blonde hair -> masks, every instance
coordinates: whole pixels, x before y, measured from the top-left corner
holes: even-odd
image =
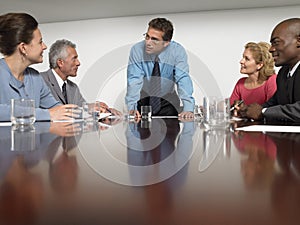
[[[245,45],[245,49],[249,49],[251,52],[254,59],[257,64],[262,63],[263,65],[259,71],[259,75],[258,79],[261,80],[265,81],[266,80],[272,75],[275,73],[274,66],[274,60],[272,55],[269,51],[271,45],[265,42],[253,43],[255,42],[250,42]]]

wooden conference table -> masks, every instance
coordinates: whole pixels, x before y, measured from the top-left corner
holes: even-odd
[[[199,122],[190,121],[180,122],[176,119],[156,119],[149,121],[130,122],[123,120],[105,121],[101,124],[95,122],[61,123],[36,122],[33,129],[25,131],[15,130],[9,126],[0,126],[0,224],[59,224],[63,225],[68,224],[115,224],[194,225],[253,225],[300,224],[300,135],[295,133],[235,132],[231,130],[205,130]]]

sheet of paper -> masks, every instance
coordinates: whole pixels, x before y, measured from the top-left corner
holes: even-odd
[[[13,124],[10,122],[0,122],[0,126],[11,126]]]
[[[253,125],[244,127],[236,128],[236,130],[237,130],[253,132],[287,132],[296,133],[300,133],[300,126],[290,126],[272,125]]]

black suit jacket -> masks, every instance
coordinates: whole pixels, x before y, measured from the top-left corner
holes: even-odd
[[[279,71],[276,82],[277,84],[277,90],[273,96],[269,101],[263,104],[263,107],[268,109],[262,114],[268,120],[277,120],[290,122],[300,122],[300,66],[298,66],[292,78],[293,80],[293,86],[292,90],[289,90],[289,94],[286,87],[287,83],[287,75],[290,69],[286,66],[283,66]]]
[[[66,104],[65,100],[62,93],[61,88],[60,88],[56,79],[51,69],[47,70],[49,71],[42,72],[40,73],[43,78],[50,89],[52,93],[56,100],[60,101],[62,104]],[[67,85],[66,89],[67,91],[68,103],[71,104],[75,104],[81,106],[82,106],[82,103],[86,101],[85,100],[80,92],[79,87],[73,82],[67,79]]]

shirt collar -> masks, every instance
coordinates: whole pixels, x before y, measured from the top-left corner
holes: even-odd
[[[60,76],[58,75],[54,69],[51,69],[54,75],[54,76],[56,79],[60,88],[61,90],[62,88],[62,84],[63,86],[64,82]]]
[[[290,72],[290,76],[293,76],[294,73],[300,64],[300,61],[298,61],[290,71],[289,74]]]

